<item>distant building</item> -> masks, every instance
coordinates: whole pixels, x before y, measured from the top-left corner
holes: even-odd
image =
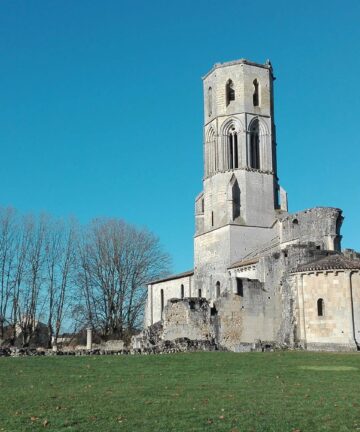
[[[216,65],[203,77],[204,95],[204,167],[203,190],[195,200],[194,270],[153,282],[148,287],[145,328],[159,321],[163,322],[162,339],[185,337],[200,339],[214,338],[218,344],[235,351],[243,350],[258,342],[316,349],[355,350],[360,344],[360,259],[357,253],[341,253],[341,240],[342,210],[335,208],[315,208],[292,214],[288,214],[287,193],[278,185],[276,131],[274,120],[273,70],[269,61],[264,64],[258,64],[243,59]]]

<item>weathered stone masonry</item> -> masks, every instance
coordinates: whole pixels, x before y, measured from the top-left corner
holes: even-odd
[[[335,208],[318,207],[292,214],[288,213],[286,191],[280,186],[277,173],[276,134],[274,115],[273,69],[270,62],[259,64],[242,59],[237,61],[216,65],[203,77],[204,97],[204,167],[203,190],[195,199],[194,270],[149,283],[145,319],[145,331],[138,339],[139,347],[150,346],[185,338],[194,341],[204,341],[205,346],[241,351],[257,346],[301,347],[311,349],[355,350],[360,344],[360,259],[357,253],[341,253],[341,240],[342,210]],[[156,327],[156,338],[149,344],[149,331],[154,333]]]

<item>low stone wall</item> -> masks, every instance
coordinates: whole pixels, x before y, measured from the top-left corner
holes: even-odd
[[[0,357],[16,357],[39,356],[74,356],[97,355],[117,355],[128,354],[131,352],[125,349],[116,351],[114,350],[104,350],[96,349],[88,350],[84,349],[80,350],[63,350],[54,351],[50,349],[41,349],[19,348],[0,348]]]
[[[142,350],[152,348],[157,345],[161,342],[161,337],[163,330],[163,326],[161,321],[160,321],[144,329],[141,333],[137,335],[132,337],[131,341],[131,345],[134,349],[138,349]]]
[[[120,340],[108,340],[110,341],[103,342],[99,344],[92,343],[92,350],[109,351],[120,351],[126,348],[125,347],[124,341]],[[69,345],[68,346],[60,345],[59,350],[62,351],[82,351],[87,350],[87,349],[86,345],[77,345],[73,346]]]
[[[37,349],[15,348],[0,348],[0,357],[15,357],[38,356],[48,356],[52,357],[57,356],[82,356],[105,355],[135,355],[139,354],[143,355],[158,354],[165,354],[185,352],[206,351],[212,351],[225,350],[217,346],[214,341],[196,340],[191,340],[187,338],[179,338],[171,341],[167,340],[163,341],[156,345],[144,347],[118,350],[103,350],[99,349],[85,350],[74,350],[58,351]]]

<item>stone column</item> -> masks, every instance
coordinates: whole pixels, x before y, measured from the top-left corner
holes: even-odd
[[[299,274],[301,275],[297,275],[297,288],[299,291],[299,281],[300,283],[300,287],[301,293],[299,293],[299,303],[300,321],[301,335],[300,342],[302,339],[304,346],[305,350],[307,348],[306,331],[306,324],[307,324],[306,320],[305,311],[304,290],[304,274]],[[299,280],[300,277],[300,282]]]
[[[246,167],[250,167],[250,144],[251,136],[250,132],[247,131],[246,134]]]
[[[350,300],[349,304],[350,314],[349,313],[350,319],[350,336],[353,338],[349,340],[351,344],[356,343],[356,334],[355,327],[354,312],[353,297],[352,282],[351,277],[352,273],[351,270],[347,272],[348,282],[348,287]]]
[[[58,348],[56,344],[55,343],[55,338],[56,337],[52,336],[52,341],[51,339],[52,346],[52,350],[53,352],[57,352],[58,350]]]
[[[236,273],[230,271],[229,274],[230,274],[229,281],[230,289],[229,291],[233,294],[237,294],[237,280]]]
[[[90,328],[87,328],[87,343],[86,348],[87,350],[91,350],[92,348],[92,328],[88,327]]]

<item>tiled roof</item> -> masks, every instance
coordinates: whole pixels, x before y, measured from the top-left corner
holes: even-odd
[[[238,261],[232,264],[228,267],[229,269],[241,267],[249,265],[256,264],[259,260],[259,258],[253,258],[251,259],[247,259]]]
[[[292,272],[296,272],[317,271],[325,270],[356,269],[360,269],[360,259],[354,259],[347,257],[342,254],[333,254],[309,263],[300,265],[295,268]]]
[[[179,279],[185,277],[192,276],[194,273],[194,271],[192,270],[173,275],[170,275],[164,278],[149,282],[149,284],[154,284],[167,281]]]

